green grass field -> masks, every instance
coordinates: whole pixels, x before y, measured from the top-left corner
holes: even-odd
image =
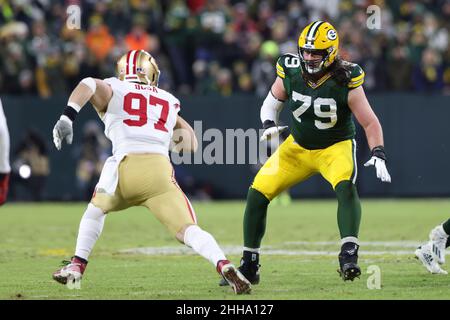
[[[414,246],[426,240],[430,229],[450,216],[450,200],[363,200],[363,216],[360,235],[360,263],[363,273],[360,279],[344,283],[337,275],[337,252],[339,248],[335,201],[296,201],[288,207],[271,205],[261,259],[261,284],[254,287],[250,296],[235,296],[230,288],[218,286],[219,277],[210,263],[200,257],[193,255],[169,235],[154,217],[142,208],[133,208],[107,217],[103,233],[94,250],[80,290],[71,290],[53,281],[50,276],[58,267],[61,260],[69,258],[73,253],[79,221],[86,205],[69,203],[55,204],[7,204],[0,209],[0,299],[240,299],[244,300],[265,299],[450,299],[450,276],[430,275],[413,256]],[[194,203],[200,226],[212,233],[234,262],[238,264],[242,243],[242,216],[245,202],[220,202]],[[367,269],[371,264],[381,268],[381,290],[367,289]],[[149,254],[139,253],[138,248]]]

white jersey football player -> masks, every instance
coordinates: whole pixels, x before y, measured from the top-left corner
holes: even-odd
[[[0,205],[2,205],[6,202],[7,198],[9,183],[9,178],[11,169],[9,160],[10,146],[10,140],[8,128],[7,123],[2,104],[0,99]]]
[[[56,148],[60,151],[63,141],[71,145],[73,137],[72,124],[81,108],[88,102],[92,104],[105,126],[105,134],[112,141],[113,154],[105,163],[93,196],[81,220],[75,252],[69,264],[54,273],[52,278],[61,283],[79,283],[87,264],[88,258],[102,230],[106,213],[122,210],[132,206],[143,206],[149,209],[167,228],[174,237],[214,264],[218,272],[232,287],[236,294],[250,293],[251,287],[246,278],[229,262],[213,237],[197,225],[197,220],[192,206],[176,182],[173,169],[168,155],[174,130],[181,130],[182,142],[175,145],[175,151],[195,151],[197,143],[193,129],[179,114],[180,108],[180,101],[167,91],[158,88],[158,81],[160,72],[155,60],[148,52],[141,50],[133,50],[121,57],[117,64],[117,78],[100,79],[84,78],[70,96],[66,108],[53,129],[53,137]]]

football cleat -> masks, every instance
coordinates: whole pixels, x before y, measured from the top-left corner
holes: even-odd
[[[444,270],[440,267],[438,262],[435,256],[432,252],[432,243],[431,241],[426,244],[418,247],[415,251],[415,257],[419,260],[421,261],[424,266],[430,273],[435,274],[447,274],[447,271]]]
[[[233,291],[237,294],[251,294],[251,284],[242,274],[236,267],[227,260],[220,260],[217,265],[217,270],[220,275],[222,275],[223,279],[232,287]]]
[[[448,236],[443,229],[441,225],[436,227],[430,232],[429,237],[430,241],[432,245],[431,247],[431,251],[433,255],[436,259],[439,264],[444,264],[445,262],[445,254],[446,244]]]
[[[358,259],[358,251],[359,247],[356,243],[348,242],[342,245],[341,251],[338,257],[339,261],[340,268],[341,269],[337,270],[342,279],[345,281],[349,280],[352,281],[356,278],[359,278],[361,274],[361,270],[357,263]]]
[[[75,256],[69,261],[63,261],[62,263],[63,267],[55,272],[53,274],[53,279],[58,282],[65,285],[71,285],[75,288],[80,288],[81,279],[87,265],[87,262],[82,260]]]
[[[253,285],[259,284],[260,280],[260,275],[259,268],[260,270],[260,265],[256,263],[244,263],[244,259],[241,259],[241,264],[239,268],[238,269],[247,280]],[[220,286],[226,286],[229,284],[228,283],[225,279],[221,279],[219,283]]]

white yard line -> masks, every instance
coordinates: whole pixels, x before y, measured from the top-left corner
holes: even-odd
[[[404,241],[365,241],[359,242],[360,246],[371,246],[386,247],[409,248],[414,248],[427,241],[402,240]],[[338,241],[289,241],[282,244],[289,245],[338,245],[341,243]]]
[[[285,255],[308,256],[336,256],[339,252],[335,250],[339,247],[339,242],[328,241],[308,242],[301,241],[297,242],[286,242],[278,246],[265,246],[261,249],[261,253],[265,255]],[[421,243],[417,241],[374,241],[372,242],[362,242],[359,244],[363,247],[381,247],[402,249],[404,250],[361,250],[359,254],[367,256],[392,255],[414,255],[414,249]],[[195,252],[189,248],[180,245],[180,246],[147,247],[141,248],[132,248],[119,251],[120,253],[131,254],[158,255],[195,255]],[[294,246],[292,245],[315,246],[333,246],[333,249],[329,250],[306,250],[286,249],[285,246]],[[238,255],[242,253],[242,246],[222,246],[222,248],[227,255]]]

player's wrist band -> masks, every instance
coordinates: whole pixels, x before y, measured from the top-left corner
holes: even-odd
[[[382,145],[381,145],[373,148],[371,152],[372,156],[374,156],[384,160],[385,161],[387,160],[384,148]]]
[[[267,129],[273,127],[277,126],[276,125],[274,121],[270,120],[265,120],[263,123],[263,129]]]
[[[65,108],[62,114],[64,116],[65,116],[71,120],[72,122],[75,121],[76,117],[77,116],[80,109],[81,109],[77,104],[69,102],[67,106]]]

